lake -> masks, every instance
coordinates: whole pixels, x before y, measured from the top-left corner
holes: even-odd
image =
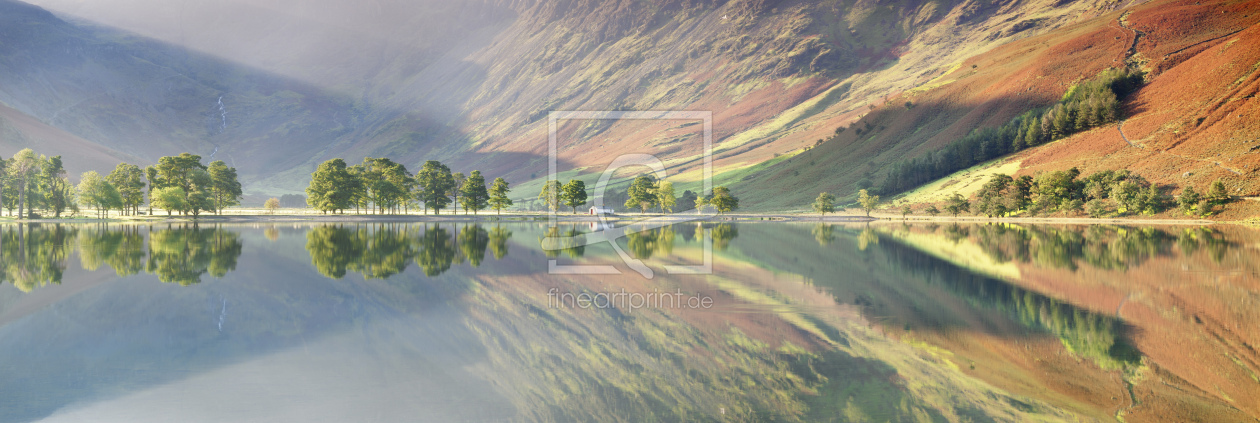
[[[1254,421],[1260,411],[1260,231],[1244,227],[967,224],[684,223],[653,228],[519,222],[410,223],[361,221],[341,223],[173,224],[0,224],[0,422],[61,421],[180,422],[617,421],[1025,421]]]

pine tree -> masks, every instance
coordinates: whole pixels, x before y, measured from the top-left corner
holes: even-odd
[[[553,211],[557,210],[561,203],[561,197],[564,189],[558,180],[547,180],[543,186],[538,197],[549,210]]]
[[[454,204],[453,213],[457,214],[460,203],[460,197],[461,193],[460,190],[467,179],[466,174],[459,172],[452,175],[453,184],[451,187],[450,195],[452,196],[454,201],[450,204]]]
[[[1200,195],[1194,190],[1192,186],[1187,185],[1177,199],[1180,208],[1184,213],[1189,214],[1193,213],[1196,207],[1202,199]]]
[[[149,201],[148,215],[152,215],[153,207],[153,194],[155,189],[158,185],[158,172],[156,166],[149,166],[144,169],[146,182],[148,183],[146,188]]]
[[[222,209],[228,207],[240,204],[240,199],[242,195],[242,188],[240,183],[237,179],[237,173],[235,168],[230,168],[222,161],[216,161],[209,164],[208,171],[211,177],[211,184],[210,191],[213,201],[214,212],[221,214]]]
[[[970,202],[959,193],[953,193],[953,195],[947,200],[946,211],[956,218],[961,212],[970,212]]]
[[[124,163],[120,163],[116,167],[106,178],[117,190],[120,195],[125,209],[131,211],[138,211],[138,207],[144,202],[144,191],[145,185],[144,178],[144,171],[139,167],[135,165]]]
[[[437,161],[429,160],[424,163],[415,178],[417,186],[420,190],[418,200],[424,203],[426,214],[428,208],[433,208],[436,214],[440,214],[440,210],[446,207],[451,200],[447,193],[454,189],[455,183],[453,176],[447,166]]]
[[[509,185],[504,178],[500,177],[494,180],[489,190],[490,196],[488,202],[491,208],[495,209],[497,214],[501,214],[501,210],[511,206],[514,202],[508,198],[508,193],[510,192]]]
[[[484,178],[479,170],[474,170],[468,177],[460,191],[463,196],[463,205],[467,214],[467,210],[472,210],[474,214],[487,206],[489,197]]]
[[[34,173],[38,168],[39,158],[31,149],[27,148],[19,151],[15,154],[9,166],[10,176],[17,185],[18,189],[18,218],[21,219],[26,217],[28,213],[25,208],[26,206],[28,186],[31,178]]]
[[[339,158],[334,158],[320,164],[312,175],[308,188],[306,189],[307,201],[313,208],[324,213],[343,211],[355,204],[356,193],[361,185],[361,180],[350,173],[344,160]]]

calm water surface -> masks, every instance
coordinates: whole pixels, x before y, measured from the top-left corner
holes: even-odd
[[[0,225],[0,422],[59,421],[155,422],[282,421],[879,421],[1255,421],[1260,411],[1260,231],[1234,226],[1190,227],[875,224],[867,225],[690,223],[629,233],[613,248],[585,225],[360,222],[340,224],[182,225]],[[608,274],[552,274],[575,264],[615,270]],[[713,274],[680,274],[680,268],[701,269],[708,261]]]

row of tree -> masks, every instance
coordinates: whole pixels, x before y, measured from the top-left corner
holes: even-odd
[[[235,170],[221,161],[212,162],[209,166],[201,164],[201,157],[187,153],[160,158],[158,164],[143,169],[136,165],[121,163],[105,177],[93,170],[83,173],[77,186],[71,184],[59,156],[49,157],[35,153],[32,149],[22,149],[10,159],[0,159],[0,207],[7,206],[11,216],[16,205],[18,218],[35,216],[35,209],[59,217],[68,210],[76,214],[81,206],[95,210],[98,216],[104,216],[111,210],[117,210],[121,214],[138,214],[141,206],[148,203],[150,215],[154,207],[172,212],[197,216],[204,211],[221,212],[223,208],[238,204],[243,192]]]
[[[475,213],[488,207],[500,211],[512,205],[512,200],[508,198],[509,184],[502,177],[496,178],[488,189],[484,177],[478,169],[466,176],[462,173],[452,173],[448,166],[433,160],[426,161],[414,176],[406,167],[387,158],[369,158],[358,165],[348,166],[343,159],[335,158],[319,164],[306,191],[308,204],[323,212],[341,213],[352,208],[378,214],[405,212],[416,206],[422,207],[425,214],[432,208],[436,214],[453,204]]]
[[[350,209],[365,209],[372,213],[407,212],[413,207],[422,208],[424,215],[432,208],[436,214],[451,205],[475,213],[488,208],[500,212],[515,204],[509,197],[510,185],[504,178],[498,177],[487,187],[485,178],[478,169],[466,176],[462,173],[452,173],[448,166],[436,160],[425,161],[413,176],[405,166],[386,158],[368,158],[358,165],[348,165],[343,159],[337,158],[321,163],[313,174],[306,192],[306,201],[312,207],[323,212],[343,213]],[[685,192],[681,200],[675,197],[674,185],[668,181],[658,181],[650,175],[642,175],[633,180],[625,194],[624,205],[628,208],[637,208],[644,212],[653,207],[670,212],[681,203],[686,209],[711,205],[722,214],[738,208],[738,199],[725,187],[714,187],[714,195],[702,198],[689,191]],[[584,181],[573,179],[563,184],[557,180],[548,180],[542,187],[537,200],[553,211],[567,205],[575,215],[578,208],[588,204],[590,196]],[[604,198],[617,199],[618,193],[610,189]]]
[[[1025,213],[1034,215],[1058,212],[1073,213],[1084,212],[1092,217],[1135,215],[1140,214],[1151,215],[1162,212],[1178,204],[1186,214],[1207,215],[1231,200],[1223,183],[1219,180],[1213,183],[1206,197],[1199,194],[1190,186],[1186,186],[1175,199],[1158,186],[1126,170],[1105,170],[1083,177],[1077,168],[1067,170],[1043,173],[1036,177],[1024,176],[1017,178],[995,173],[976,195],[975,210],[978,214],[996,217]]]
[[[712,196],[700,197],[688,189],[680,198],[676,197],[675,190],[672,181],[658,180],[653,175],[641,175],[632,180],[624,195],[610,189],[604,193],[605,204],[615,204],[619,202],[629,209],[639,209],[641,213],[657,207],[662,212],[672,213],[674,209],[688,210],[710,206],[720,213],[726,213],[738,209],[739,201],[726,186],[714,187]],[[588,196],[584,181],[573,179],[562,185],[557,179],[546,182],[537,198],[551,210],[557,210],[561,204],[570,207],[573,213],[577,213],[577,208],[587,204]]]
[[[1091,79],[1075,85],[1054,106],[1029,111],[996,128],[981,128],[933,153],[922,157],[906,160],[892,165],[886,178],[878,189],[882,194],[891,194],[901,192],[983,162],[1069,136],[1076,133],[1120,120],[1119,99],[1139,87],[1143,77],[1141,73],[1123,69],[1108,69]]]
[[[1220,179],[1213,183],[1206,195],[1199,194],[1192,186],[1186,186],[1175,198],[1141,176],[1125,170],[1106,170],[1097,172],[1082,178],[1078,168],[1068,170],[1043,173],[1035,177],[1023,176],[1016,178],[1003,174],[994,174],[971,199],[955,193],[945,201],[944,212],[954,216],[974,210],[976,214],[998,217],[1026,214],[1032,216],[1059,212],[1068,213],[1085,213],[1092,217],[1135,215],[1139,214],[1154,215],[1177,205],[1185,214],[1207,216],[1232,200],[1224,184]],[[823,191],[812,204],[813,211],[823,214],[835,212],[835,196]],[[880,198],[864,189],[859,191],[858,204],[867,214],[879,207]],[[934,205],[930,205],[922,210],[932,216],[943,212]],[[914,212],[909,204],[900,209],[903,216]]]

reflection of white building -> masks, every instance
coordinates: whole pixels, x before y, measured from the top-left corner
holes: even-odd
[[[615,215],[614,210],[609,207],[603,207],[591,206],[588,212],[589,215]]]
[[[614,225],[609,223],[605,223],[596,221],[591,221],[593,222],[589,222],[589,229],[593,232],[598,232],[600,231],[614,229]]]

